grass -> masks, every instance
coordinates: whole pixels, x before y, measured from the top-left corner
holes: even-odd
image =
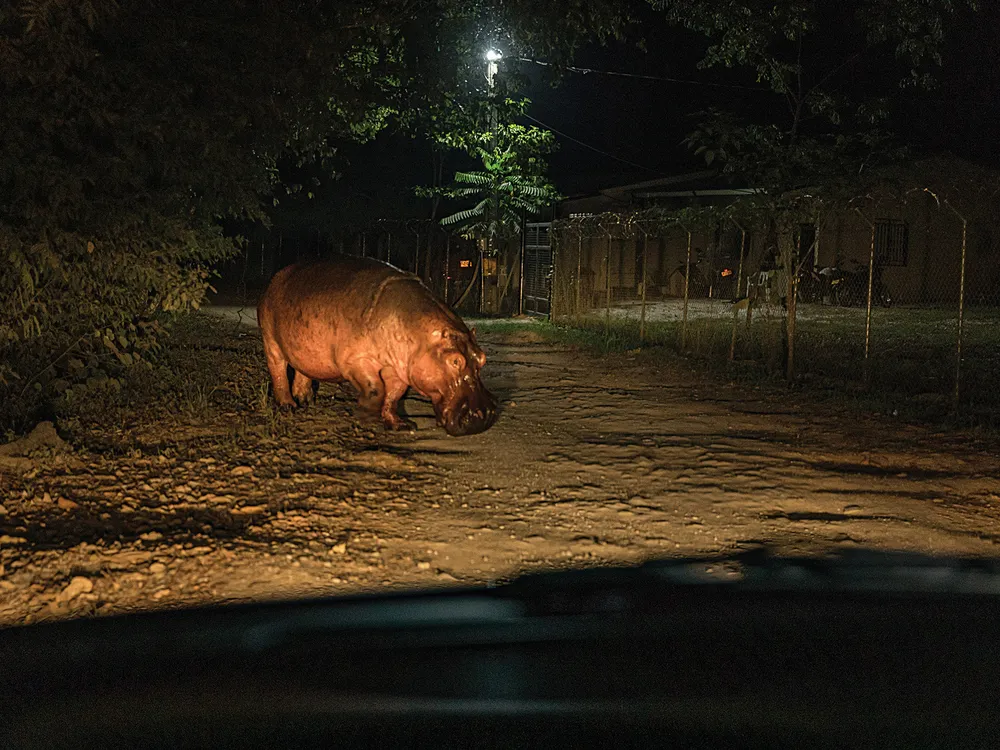
[[[961,386],[958,410],[954,408],[957,321],[955,311],[932,308],[882,308],[873,311],[867,366],[865,360],[865,310],[811,305],[800,307],[796,333],[796,376],[791,386],[822,400],[846,401],[867,411],[894,414],[908,419],[946,425],[1000,429],[1000,309],[975,307],[965,313]],[[681,356],[693,364],[741,382],[784,384],[785,345],[784,324],[779,310],[757,311],[748,329],[744,315],[737,320],[734,361],[728,358],[734,328],[730,306],[719,304],[715,316],[692,317],[687,324],[686,345],[682,346],[682,322],[673,318],[648,321],[642,338],[637,316],[612,315],[608,322],[602,314],[535,324],[533,329],[546,339],[603,353],[645,349],[666,357]]]

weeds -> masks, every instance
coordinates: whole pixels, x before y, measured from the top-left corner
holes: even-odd
[[[949,311],[900,308],[875,311],[866,368],[864,340],[865,323],[864,310],[812,306],[799,320],[796,338],[796,380],[790,386],[818,400],[855,406],[863,410],[947,426],[1000,428],[1000,322],[994,310],[978,310],[968,316],[965,331],[961,400],[957,411],[952,398],[955,373],[955,322]],[[734,321],[724,305],[714,317],[693,317],[687,324],[686,346],[682,346],[682,322],[677,319],[647,321],[641,338],[638,317],[592,315],[573,320],[534,323],[530,329],[548,341],[586,348],[604,354],[641,349],[666,358],[680,357],[736,382],[781,384],[784,388],[785,335],[780,310],[759,310],[748,327],[744,316],[737,320],[734,359],[729,359]],[[502,326],[490,323],[481,328],[502,333],[525,328],[524,324]]]

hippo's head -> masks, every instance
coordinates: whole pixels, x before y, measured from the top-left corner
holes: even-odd
[[[495,398],[484,386],[480,378],[480,371],[486,360],[486,354],[476,345],[475,332],[449,327],[442,327],[431,331],[431,339],[411,364],[410,372],[411,382],[416,389],[431,399],[439,424],[452,436],[470,435],[486,431],[494,422],[497,415],[497,403]]]

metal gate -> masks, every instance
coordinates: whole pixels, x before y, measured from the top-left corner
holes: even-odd
[[[523,313],[548,316],[550,311],[552,264],[552,250],[550,242],[551,222],[539,222],[525,224],[523,274]]]

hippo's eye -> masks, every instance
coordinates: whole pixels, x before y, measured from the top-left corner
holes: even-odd
[[[465,361],[461,354],[454,354],[449,360],[449,365],[456,370],[460,370],[465,366]]]

